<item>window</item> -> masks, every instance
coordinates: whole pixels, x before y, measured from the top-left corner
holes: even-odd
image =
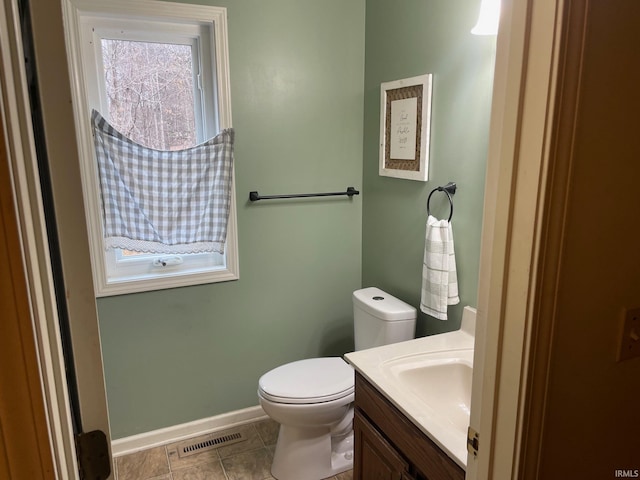
[[[119,131],[136,142],[157,150],[180,150],[204,142],[231,125],[225,9],[148,0],[123,1],[67,0],[65,6],[68,22],[67,45],[72,71],[74,104],[82,165],[83,185],[96,290],[97,296],[102,296],[238,279],[235,190],[232,185],[232,198],[225,253],[205,253],[174,255],[147,254],[118,249],[105,250],[102,239],[103,235],[99,186],[90,125],[90,111],[95,108]]]
[[[158,38],[156,42],[119,39],[123,32],[109,32],[103,31],[95,34],[100,42],[98,49],[101,55],[102,66],[99,76],[105,81],[99,85],[104,88],[107,106],[102,105],[112,125],[126,136],[143,145],[160,150],[172,150],[188,148],[203,140],[202,113],[200,89],[196,89],[196,82],[200,75],[196,67],[200,64],[197,44],[180,44],[177,39]]]

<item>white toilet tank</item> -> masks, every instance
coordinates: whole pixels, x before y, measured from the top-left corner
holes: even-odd
[[[412,339],[415,337],[415,328],[417,312],[415,308],[410,305],[375,287],[369,287],[353,292],[354,324],[355,351]]]

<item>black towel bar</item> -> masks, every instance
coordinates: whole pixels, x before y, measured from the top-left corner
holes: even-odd
[[[249,195],[249,200],[252,202],[260,200],[278,199],[299,198],[314,197],[337,196],[349,196],[350,198],[354,195],[359,195],[360,192],[353,187],[348,187],[345,192],[312,193],[304,194],[296,194],[276,195],[272,195],[262,196],[256,191],[251,191]]]
[[[443,186],[439,186],[431,191],[428,197],[427,202],[427,215],[430,215],[430,209],[429,204],[431,197],[435,192],[440,191],[446,194],[450,204],[450,214],[448,220],[450,222],[452,218],[453,214],[453,202],[451,196],[455,194],[457,186],[454,182],[450,182]]]

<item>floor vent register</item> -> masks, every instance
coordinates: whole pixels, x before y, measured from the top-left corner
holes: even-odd
[[[247,440],[245,436],[241,431],[232,433],[213,437],[203,441],[198,441],[191,443],[186,443],[181,446],[178,451],[180,458],[196,454],[208,450],[218,448]]]

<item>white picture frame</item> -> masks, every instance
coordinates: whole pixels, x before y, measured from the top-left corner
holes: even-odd
[[[381,84],[380,126],[379,175],[398,178],[422,181],[428,181],[432,90],[432,73]]]

